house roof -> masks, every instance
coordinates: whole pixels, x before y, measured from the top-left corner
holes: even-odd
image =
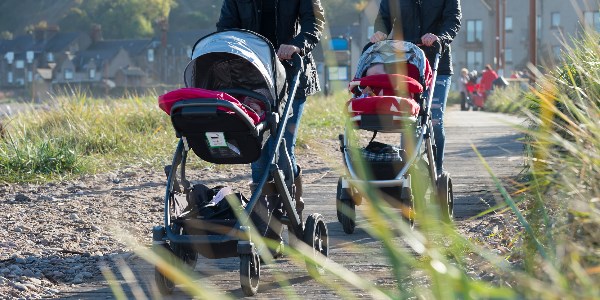
[[[38,68],[37,71],[41,78],[45,80],[51,80],[52,78],[52,69],[46,68]]]
[[[40,52],[61,52],[68,49],[69,45],[86,33],[79,32],[57,32],[54,36],[47,40],[39,41],[35,41],[31,35],[27,34],[18,36],[12,40],[0,40],[0,53],[13,52],[17,53],[29,51]]]
[[[188,46],[192,47],[198,40],[208,34],[212,33],[214,30],[202,29],[195,30],[183,31],[167,32],[167,44],[174,47],[180,48],[184,48]],[[160,40],[160,37],[157,38]]]
[[[142,69],[138,67],[128,66],[119,70],[126,76],[131,77],[142,77],[146,75],[142,70]]]
[[[98,41],[94,43],[87,49],[88,51],[109,52],[121,48],[127,51],[130,55],[135,56],[140,54],[150,46],[152,41],[151,39],[125,39],[123,40],[104,40]]]

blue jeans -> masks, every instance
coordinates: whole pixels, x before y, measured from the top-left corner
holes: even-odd
[[[303,98],[295,98],[292,107],[293,115],[289,117],[286,125],[286,129],[284,133],[284,138],[286,145],[286,153],[280,153],[279,158],[277,163],[279,168],[283,170],[284,174],[290,174],[289,165],[287,161],[288,156],[291,163],[291,167],[293,171],[294,177],[298,175],[299,170],[298,170],[294,151],[297,138],[298,129],[306,100],[304,96]],[[273,147],[275,141],[272,140],[276,137],[271,135],[263,149],[260,158],[251,164],[252,176],[252,180],[255,184],[259,182],[263,172],[268,171],[269,150]]]
[[[436,167],[439,174],[443,170],[443,166],[445,142],[445,131],[443,123],[444,119],[444,113],[451,84],[451,75],[437,75],[431,109],[433,127],[436,149],[436,153],[434,153]]]

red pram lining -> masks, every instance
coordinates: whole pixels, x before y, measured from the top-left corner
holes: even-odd
[[[420,108],[418,103],[414,99],[392,96],[373,96],[369,97],[351,99],[348,103],[348,111],[352,117],[365,114],[374,114],[391,115],[407,117],[414,117],[418,115]]]
[[[241,108],[242,111],[248,115],[255,125],[261,122],[260,117],[253,111],[242,105],[239,100],[228,94],[223,92],[209,90],[198,88],[182,88],[167,93],[158,97],[158,101],[159,107],[168,114],[170,115],[172,106],[179,101],[194,99],[217,99],[230,102]],[[234,114],[234,112],[227,108],[219,106],[217,109],[228,113]]]
[[[373,96],[358,98],[354,98],[348,101],[348,111],[353,117],[358,115],[367,114],[380,114],[402,116],[414,116],[418,115],[420,108],[418,103],[412,98],[394,96],[398,90],[407,92],[411,95],[423,92],[423,86],[416,80],[408,76],[397,74],[378,74],[376,75],[366,76],[350,83],[350,89],[357,85],[364,87],[369,86],[373,91],[377,95],[382,91],[382,96]]]

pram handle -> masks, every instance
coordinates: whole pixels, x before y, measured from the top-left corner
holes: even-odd
[[[287,60],[283,60],[283,62],[286,62],[288,66],[294,68],[290,74],[296,74],[301,71],[303,67],[303,63],[302,58],[299,53],[293,53],[291,59]]]

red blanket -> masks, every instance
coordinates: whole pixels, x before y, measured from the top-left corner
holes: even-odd
[[[348,101],[348,112],[353,116],[365,114],[379,114],[403,116],[417,116],[419,112],[420,108],[418,104],[415,100],[408,98],[389,96],[370,96],[372,97],[360,98],[356,98]]]

